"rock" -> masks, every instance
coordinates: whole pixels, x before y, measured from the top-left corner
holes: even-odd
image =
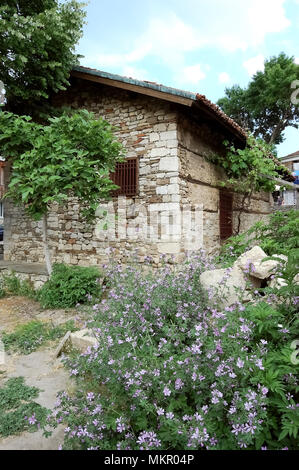
[[[70,338],[72,346],[78,349],[83,352],[89,347],[95,346],[98,344],[97,340],[92,334],[91,330],[87,329],[82,329],[84,330],[76,331],[78,332],[71,333]]]
[[[272,288],[276,288],[279,289],[287,285],[286,281],[282,278],[278,278],[280,277],[271,279],[269,283],[268,282],[268,287]]]
[[[59,356],[62,352],[66,345],[70,340],[70,337],[71,333],[72,332],[68,331],[61,340],[58,345],[56,349],[53,354],[54,359],[55,358],[59,357]]]
[[[262,260],[268,256],[259,246],[254,246],[253,248],[246,252],[237,259],[234,264],[234,267],[237,267],[246,273],[250,273],[252,277],[260,279],[266,279],[270,277],[274,273],[276,268],[281,264],[280,262],[275,260],[270,260],[264,261]],[[274,255],[282,259],[283,255]]]
[[[206,290],[212,290],[221,294],[223,306],[228,306],[240,300],[241,294],[243,300],[247,301],[251,299],[249,292],[246,292],[247,286],[246,280],[242,270],[239,267],[235,266],[233,268],[225,269],[219,269],[203,272],[200,276],[200,280],[202,287]]]
[[[272,255],[272,256],[280,259],[283,264],[288,261],[288,257],[286,255],[280,254],[276,254]]]

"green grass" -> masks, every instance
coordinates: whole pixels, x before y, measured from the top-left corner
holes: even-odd
[[[37,349],[42,345],[49,341],[52,341],[63,337],[67,331],[76,331],[77,329],[74,324],[73,320],[68,321],[65,323],[54,327],[51,323],[49,323],[34,320],[22,325],[18,326],[14,332],[10,333],[3,332],[1,337],[6,351],[15,352],[19,352],[25,354],[29,354]]]
[[[15,271],[7,275],[3,275],[0,281],[0,298],[6,295],[17,295],[27,297],[31,299],[36,299],[37,294],[34,289],[30,281],[26,280],[22,281],[16,276]]]

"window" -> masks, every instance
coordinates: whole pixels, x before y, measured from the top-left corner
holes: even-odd
[[[5,162],[2,160],[0,160],[0,199],[3,196],[4,192],[4,172]]]
[[[219,219],[220,227],[220,240],[224,240],[228,238],[232,235],[233,231],[233,225],[232,221],[233,211],[232,213],[233,205],[233,195],[227,191],[221,189],[219,195],[219,199],[220,221]]]
[[[296,205],[296,192],[292,190],[285,190],[287,191],[283,191],[283,205]]]
[[[0,202],[0,218],[3,218],[4,213],[3,210],[3,202]]]
[[[113,196],[124,195],[129,197],[136,196],[138,191],[138,158],[128,158],[125,162],[121,162],[117,163],[115,168],[115,172],[110,174],[110,177],[113,182],[121,188],[113,192]]]

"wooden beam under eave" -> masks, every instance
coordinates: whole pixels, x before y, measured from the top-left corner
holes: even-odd
[[[218,122],[218,123],[221,127],[226,129],[230,134],[236,137],[240,141],[238,142],[242,143],[245,147],[247,138],[239,132],[237,129],[232,126],[227,122],[206,106],[198,101],[197,101],[195,102],[194,103],[194,108],[204,113],[208,116],[213,120]]]
[[[129,91],[149,96],[163,100],[191,107],[194,101],[194,100],[177,95],[172,94],[163,92],[149,88],[111,79],[106,78],[82,72],[72,71],[71,76],[81,79],[91,81],[105,85],[123,89]]]

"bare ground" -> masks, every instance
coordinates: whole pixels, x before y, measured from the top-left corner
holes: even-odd
[[[71,391],[74,387],[68,373],[59,359],[52,357],[57,343],[55,342],[39,349],[29,355],[13,354],[5,354],[5,364],[0,364],[0,386],[3,385],[8,378],[13,377],[23,376],[27,385],[38,387],[41,391],[39,396],[35,401],[41,405],[49,409],[53,409],[56,399],[56,394],[61,390]],[[43,310],[37,302],[24,297],[18,297],[14,296],[9,298],[0,299],[0,331],[12,332],[19,325],[33,320],[52,321],[55,325],[66,322],[67,320],[74,319],[77,326],[82,327],[84,324],[84,317],[74,309],[62,310]],[[46,438],[42,436],[42,431],[38,431],[34,433],[25,432],[20,435],[12,436],[5,438],[0,438],[0,450],[57,450],[59,445],[63,442],[64,428],[61,426],[53,432],[52,437]]]
[[[33,320],[50,321],[55,325],[60,324],[72,319],[76,321],[80,327],[84,325],[84,316],[74,309],[67,309],[63,310],[59,309],[47,309],[45,310],[41,308],[39,303],[25,297],[15,296],[0,298],[0,333],[2,331],[11,332],[19,325]]]

